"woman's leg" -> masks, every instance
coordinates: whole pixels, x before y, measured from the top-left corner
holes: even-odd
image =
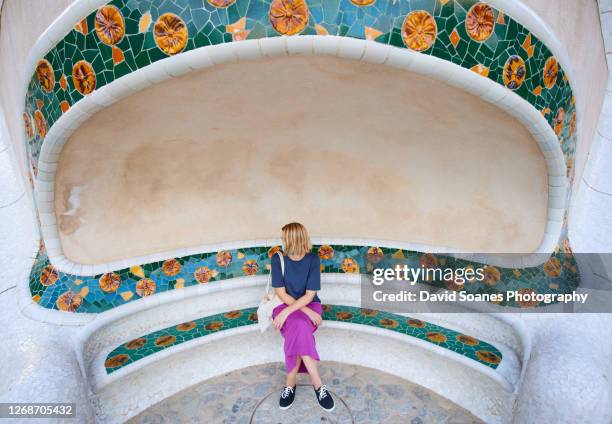
[[[298,361],[298,356],[308,355],[312,358],[317,360],[319,359],[315,343],[313,332],[316,328],[305,313],[299,310],[292,313],[287,319],[280,332],[284,338],[284,343],[285,361],[287,374],[290,374],[299,362],[298,373],[307,373],[307,369],[302,361]]]
[[[317,328],[312,323],[308,316],[303,311],[294,311],[288,318],[281,330],[284,340],[285,361],[287,372],[287,386],[291,387],[299,372],[309,373],[316,388],[320,387],[321,383],[316,364],[319,359],[313,334]],[[315,312],[322,314],[322,305],[317,302],[313,302],[308,305]],[[273,312],[273,317],[277,316],[287,305],[278,305]],[[311,368],[315,370],[311,372],[302,358],[308,357],[312,365]]]
[[[302,360],[311,378],[311,382],[315,389],[319,389],[322,384],[320,376],[318,372],[317,361],[309,356],[302,356]]]
[[[286,386],[288,387],[292,387],[296,386],[297,382],[297,376],[301,363],[301,357],[297,354],[296,360],[296,364],[295,368],[288,373],[286,379]]]
[[[304,355],[302,358],[305,366],[311,378],[311,381],[315,389],[318,389],[322,384],[322,382],[318,371],[317,360],[320,358],[313,358],[309,356]],[[317,302],[311,302],[308,306],[314,311],[321,315],[323,314],[323,310],[321,304]],[[314,330],[316,331],[316,327]]]

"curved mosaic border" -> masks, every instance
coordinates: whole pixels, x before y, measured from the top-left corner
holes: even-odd
[[[487,4],[470,0],[377,0],[365,7],[356,5],[350,0],[293,0],[286,2],[278,0],[237,0],[222,8],[214,6],[215,1],[190,2],[186,0],[168,0],[158,6],[149,0],[115,0],[93,12],[83,19],[40,60],[28,86],[24,114],[28,150],[34,175],[42,143],[49,128],[76,103],[92,92],[130,73],[173,55],[202,47],[244,40],[275,37],[281,35],[335,35],[369,40],[430,55],[463,67],[511,89],[543,114],[560,139],[565,155],[573,155],[575,128],[574,102],[571,87],[563,69],[546,46],[527,29],[507,15]],[[276,14],[294,13],[290,19],[303,19],[297,28],[287,28]],[[428,25],[436,29],[421,46],[419,36]],[[121,33],[110,41],[105,34],[103,24]],[[116,22],[104,17],[111,9]],[[164,43],[176,43],[173,47],[159,47]],[[166,27],[170,20],[177,28]]]
[[[78,313],[99,313],[157,293],[187,288],[193,286],[216,283],[235,278],[269,274],[270,258],[281,247],[271,246],[249,247],[197,254],[126,268],[113,272],[88,277],[66,274],[54,268],[49,262],[41,245],[41,249],[30,275],[30,289],[33,301],[45,308]],[[439,281],[429,281],[421,283],[454,290],[463,290],[469,293],[503,293],[508,290],[533,291],[540,293],[571,293],[579,284],[578,268],[567,242],[541,266],[521,269],[487,267],[487,278],[482,282],[466,283],[462,288]],[[474,267],[474,262],[450,256],[426,254],[409,250],[383,247],[340,245],[320,245],[312,247],[321,259],[321,272],[355,274],[364,273],[373,268],[370,259],[385,255],[404,260],[411,266],[419,267],[423,263],[432,263],[449,268],[459,268]],[[504,301],[498,305],[523,308],[537,307],[539,304],[508,302]]]
[[[215,61],[237,56],[245,40],[272,40],[281,34],[301,34],[286,40],[306,40],[305,35],[339,36],[345,39],[367,39],[378,45],[397,47],[399,51],[419,51],[418,55],[458,65],[509,89],[541,112],[548,125],[547,131],[556,133],[567,164],[567,175],[571,184],[576,132],[576,111],[571,87],[562,66],[545,65],[553,55],[541,41],[523,26],[499,10],[472,0],[377,0],[365,8],[347,0],[294,0],[286,3],[275,0],[237,0],[222,8],[215,7],[214,2],[194,2],[186,0],[167,0],[158,7],[149,0],[116,0],[96,10],[80,21],[67,35],[47,34],[43,38],[60,40],[46,54],[29,83],[24,114],[24,123],[33,178],[37,179],[37,201],[44,235],[54,219],[52,207],[53,192],[44,188],[52,187],[56,162],[62,146],[47,143],[45,136],[55,132],[56,138],[69,133],[92,111],[115,101],[112,95],[122,89],[139,89],[135,86],[111,84],[140,69],[149,71],[148,78],[154,82],[165,78],[154,73],[152,64],[163,64],[182,57],[189,61],[187,52],[206,46],[236,45],[235,52],[217,51]],[[566,202],[565,175],[555,174],[556,184],[549,186],[549,200],[554,202],[555,220],[546,231],[548,236],[560,233],[567,244],[563,212]],[[564,166],[563,160],[543,150],[549,166]],[[280,9],[295,8],[291,14],[303,16],[294,22],[280,22],[288,16]],[[59,239],[44,236],[50,251],[59,249]],[[70,261],[52,255],[59,268]],[[557,75],[553,81],[543,78],[546,69]],[[49,162],[36,160],[45,148]],[[520,105],[510,103],[510,111]],[[172,59],[159,63],[169,54]],[[96,96],[96,103],[86,101]],[[38,255],[43,262],[46,255]],[[178,73],[190,70],[188,66]],[[537,132],[545,129],[532,128]]]
[[[404,334],[452,351],[496,370],[503,358],[501,351],[491,344],[447,328],[424,321],[392,313],[341,305],[324,305],[323,320],[372,326]],[[148,356],[192,340],[229,329],[257,324],[256,306],[208,316],[162,329],[136,338],[120,345],[107,354],[104,365],[108,375]]]

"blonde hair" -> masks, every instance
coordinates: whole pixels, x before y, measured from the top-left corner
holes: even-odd
[[[301,256],[306,254],[312,250],[312,244],[306,228],[301,224],[296,222],[292,222],[282,227],[282,240],[284,247],[284,252],[286,255]]]

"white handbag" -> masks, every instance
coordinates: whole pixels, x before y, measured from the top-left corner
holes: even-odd
[[[272,277],[272,270],[270,270],[265,290],[263,296],[263,298],[257,310],[258,323],[261,334],[267,329],[268,329],[272,322],[272,312],[275,307],[283,303],[273,290],[270,294],[270,289]],[[281,271],[284,278],[284,259],[281,252],[275,252],[280,257]]]

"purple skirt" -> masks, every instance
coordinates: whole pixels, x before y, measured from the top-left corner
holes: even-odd
[[[316,360],[320,360],[316,348],[314,333],[317,328],[306,314],[299,309],[290,314],[284,324],[280,331],[284,339],[284,345],[285,361],[287,372],[291,372],[296,366],[297,356],[308,356]],[[323,309],[321,303],[317,302],[312,302],[305,306],[322,316]],[[272,314],[273,320],[288,305],[282,304],[274,308]],[[307,374],[307,370],[302,360],[298,372]]]

